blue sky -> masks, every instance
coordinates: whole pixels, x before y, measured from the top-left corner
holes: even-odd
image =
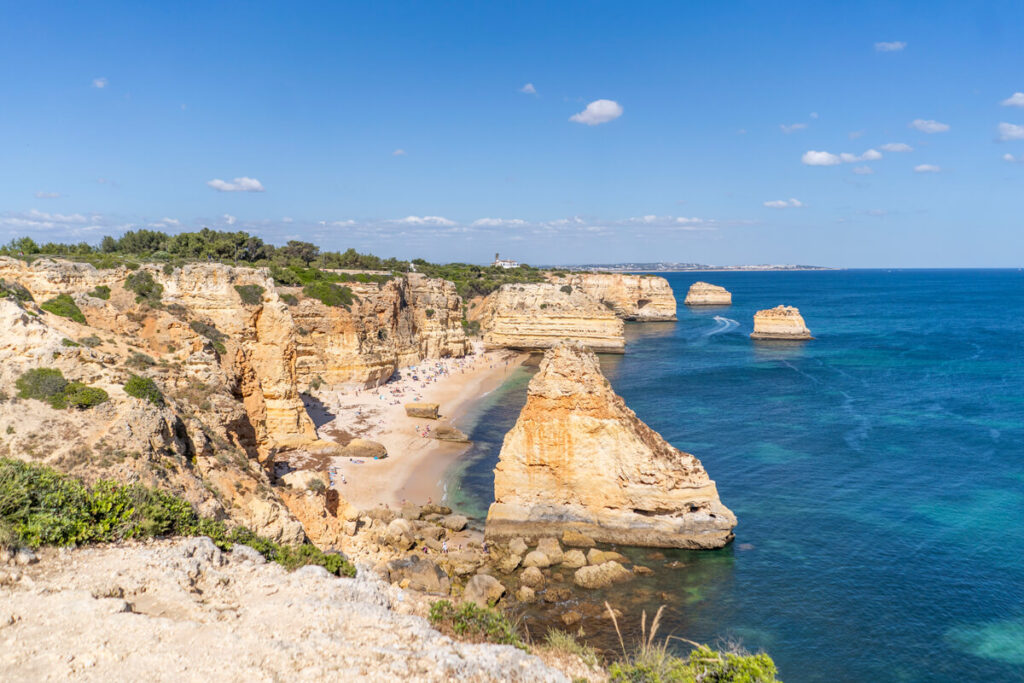
[[[1020,266],[1024,260],[1024,94],[1024,39],[1024,3],[573,3],[82,3],[3,3],[0,37],[0,242],[17,235],[88,242],[137,227],[245,229],[278,243],[298,236],[331,248],[357,247],[380,255],[485,262],[496,252],[534,264],[662,260],[713,263],[808,263],[849,267]]]

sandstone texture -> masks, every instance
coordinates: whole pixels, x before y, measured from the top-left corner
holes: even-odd
[[[625,320],[646,322],[657,321],[676,321],[676,301],[670,285],[664,277],[634,274],[574,273],[564,277],[554,279],[555,284],[567,285],[580,290],[611,308],[617,316]]]
[[[411,417],[437,420],[439,416],[439,405],[436,403],[412,403],[405,404],[404,408],[407,416]]]
[[[38,563],[14,569],[0,568],[0,626],[6,644],[0,650],[0,680],[176,681],[187,680],[252,681],[256,680],[479,681],[569,681],[568,676],[515,647],[457,642],[431,628],[408,593],[382,582],[373,572],[362,569],[356,579],[336,578],[317,566],[289,573],[242,545],[225,554],[208,539],[200,538],[66,551],[46,550]],[[493,597],[499,589],[486,579],[475,577],[482,596]]]
[[[723,287],[707,283],[702,281],[697,281],[689,289],[683,304],[690,306],[727,306],[732,304],[732,296],[730,292]]]
[[[547,283],[507,284],[488,296],[475,314],[481,323],[484,345],[486,349],[505,348],[532,351],[549,349],[565,339],[575,341],[598,353],[623,353],[625,349],[623,322],[611,309],[578,288]]]
[[[755,340],[792,340],[796,341],[813,339],[810,331],[807,327],[803,318],[796,307],[780,305],[774,308],[758,311],[754,317],[754,330],[750,337]]]
[[[597,541],[630,545],[689,548],[718,548],[732,540],[736,517],[720,502],[715,485],[696,458],[673,447],[636,417],[601,374],[597,357],[578,343],[561,343],[547,352],[528,388],[527,402],[512,430],[506,435],[495,472],[495,501],[487,514],[486,533],[489,540],[499,541],[519,537],[532,541],[548,536],[559,537],[567,529]]]

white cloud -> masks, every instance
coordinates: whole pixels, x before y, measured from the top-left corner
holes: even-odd
[[[620,117],[623,113],[623,108],[615,101],[604,99],[599,99],[588,104],[584,111],[578,113],[571,116],[569,120],[575,122],[592,126],[608,122]]]
[[[858,166],[853,169],[853,173],[860,175],[869,175],[874,173],[874,171],[871,167],[867,166]]]
[[[1024,126],[1003,122],[998,125],[999,140],[1002,141],[1024,140]]]
[[[916,119],[908,125],[922,132],[930,134],[946,132],[950,130],[950,125],[933,120]]]
[[[180,226],[180,221],[176,219],[168,217],[165,217],[160,220],[148,223],[148,227],[157,228],[172,228]]]
[[[392,156],[404,156],[407,154],[405,150],[401,148],[397,148],[392,152]]]
[[[474,221],[471,225],[477,227],[520,227],[525,225],[528,223],[521,219],[482,218]]]
[[[762,202],[765,207],[778,209],[793,208],[799,208],[805,205],[797,199],[793,198],[786,200],[775,200]]]
[[[34,194],[35,197],[41,199],[51,199],[58,198],[62,195],[56,192],[36,191]]]
[[[780,128],[784,134],[788,134],[800,130],[807,129],[807,123],[795,123],[788,125],[784,124],[780,124]]]
[[[878,160],[882,158],[882,154],[874,149],[868,149],[861,155],[859,160],[868,161],[873,161]]]
[[[228,226],[236,224],[237,219],[235,216],[228,214],[223,214],[223,220]]]
[[[1012,96],[1001,102],[1001,106],[1005,106],[1024,107],[1024,92],[1015,92]]]
[[[921,164],[914,167],[914,172],[919,173],[937,173],[941,171],[941,169],[939,166],[931,164]]]
[[[519,89],[519,92],[526,94],[535,95],[538,93],[535,87],[532,83],[527,83]]]
[[[1005,153],[1002,158],[1004,161],[1011,162],[1017,162],[1024,161],[1024,155],[1020,158],[1015,158],[1011,153]]]
[[[842,162],[839,156],[830,153],[826,151],[819,151],[811,150],[804,153],[801,159],[803,164],[811,166],[831,166],[840,164]]]
[[[282,223],[286,223],[286,224],[294,222],[294,218],[287,216],[281,218]]]
[[[221,192],[264,192],[265,190],[260,181],[254,178],[244,177],[236,177],[230,183],[221,179],[215,179],[211,180],[206,183],[211,188]]]
[[[410,225],[424,225],[447,226],[455,226],[455,222],[443,217],[437,216],[413,216],[411,215],[404,218],[394,220],[395,223]]]
[[[876,42],[874,45],[875,50],[879,52],[890,52],[901,51],[907,46],[906,42],[898,41],[891,42]]]
[[[914,150],[909,144],[899,142],[901,143],[888,143],[881,145],[881,149],[888,152],[899,153],[910,152]]]
[[[104,77],[100,77],[93,79],[92,84],[93,88],[101,89],[106,88],[109,83],[108,79]]]

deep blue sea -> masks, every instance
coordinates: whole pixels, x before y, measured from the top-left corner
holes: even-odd
[[[718,485],[721,499],[739,517],[735,543],[720,551],[665,553],[686,566],[670,571],[647,549],[625,551],[659,573],[615,588],[628,625],[672,596],[662,631],[705,643],[729,637],[773,655],[784,681],[1024,681],[1024,272],[1007,270],[854,270],[846,271],[677,273],[667,276],[680,303],[693,280],[704,279],[732,291],[734,305],[716,310],[679,308],[677,323],[627,324],[627,355],[602,358],[605,373],[630,407],[672,444],[697,456]],[[492,499],[493,470],[503,437],[517,417],[532,370],[524,367],[469,416],[475,446],[453,475],[452,494],[458,505],[481,516]],[[797,305],[816,339],[805,343],[756,343],[749,340],[754,311],[780,304]]]

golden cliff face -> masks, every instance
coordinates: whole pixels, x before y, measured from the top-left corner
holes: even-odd
[[[702,281],[697,281],[689,289],[684,304],[688,306],[727,306],[732,304],[732,296],[730,292],[723,287],[707,283]]]
[[[757,340],[775,340],[794,341],[809,340],[813,338],[797,308],[789,306],[780,305],[772,309],[758,311],[754,317],[754,330],[750,338]]]
[[[505,285],[485,299],[478,312],[485,349],[506,348],[528,350],[541,350],[553,347],[563,340],[577,341],[593,351],[607,353],[623,353],[625,348],[622,320],[608,307],[576,287],[546,283]]]
[[[561,285],[566,284],[582,290],[593,298],[611,307],[618,316],[625,320],[647,322],[676,320],[676,301],[670,285],[664,277],[629,274],[574,273],[562,278],[556,278],[555,283]]]
[[[461,300],[451,282],[410,274],[383,284],[369,283],[348,283],[359,300],[349,310],[338,307],[327,307],[317,300],[303,298],[291,310],[297,333],[297,371],[301,386],[305,387],[319,379],[329,385],[352,383],[368,386],[376,386],[386,381],[398,368],[416,364],[424,359],[465,356],[470,347],[461,325]],[[301,298],[300,289],[287,289],[289,293]]]
[[[720,502],[715,485],[696,458],[673,447],[636,417],[602,375],[596,355],[577,344],[563,343],[547,351],[536,376],[530,382],[526,404],[513,429],[506,435],[495,472],[495,501],[488,513],[486,532],[489,539],[504,540],[520,536],[531,540],[546,536],[557,536],[569,528],[582,532],[599,541],[632,545],[687,548],[718,548],[732,540],[736,517]]]

